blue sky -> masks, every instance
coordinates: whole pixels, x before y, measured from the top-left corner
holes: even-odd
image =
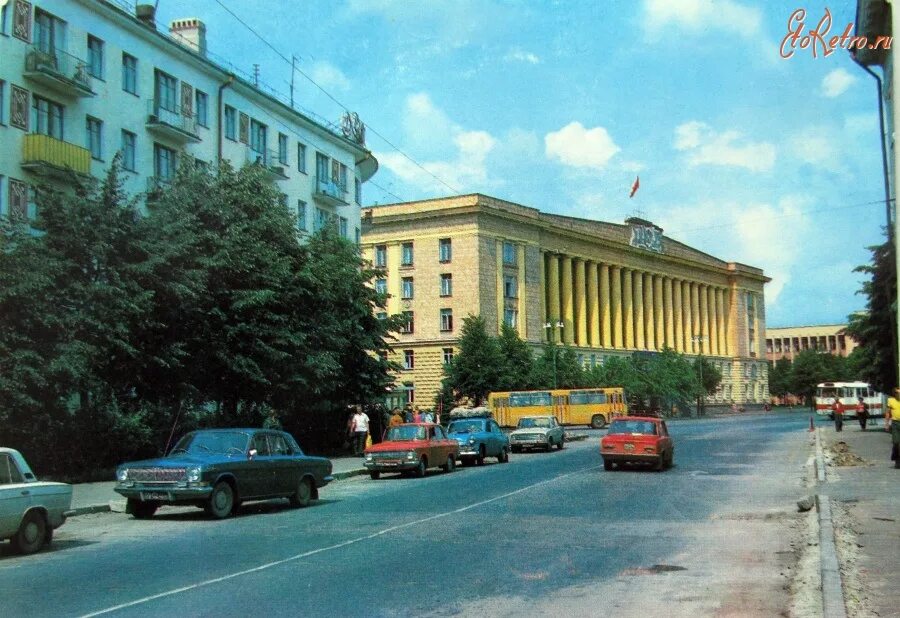
[[[843,50],[815,59],[808,48],[785,60],[778,55],[791,13],[800,8],[807,10],[806,31],[830,9],[836,34],[853,22],[856,2],[699,0],[516,1],[470,0],[356,0],[321,2],[220,0],[283,55],[297,54],[299,69],[368,124],[367,142],[380,161],[380,170],[363,191],[366,205],[479,192],[557,213],[619,223],[637,212],[664,228],[666,235],[723,259],[761,267],[773,279],[765,291],[769,326],[838,323],[865,305],[853,267],[868,261],[867,246],[881,242],[885,219],[875,84]],[[249,73],[258,62],[262,81],[287,94],[291,68],[214,0],[160,0],[158,22],[195,15],[207,23],[209,49]],[[336,122],[343,109],[298,73],[295,94],[296,105]],[[637,174],[642,186],[632,200],[627,195]]]

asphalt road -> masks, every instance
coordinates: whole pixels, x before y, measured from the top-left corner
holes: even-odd
[[[197,509],[161,509],[152,521],[136,521],[123,514],[107,513],[75,517],[59,530],[51,549],[29,557],[14,556],[7,545],[0,548],[0,616],[71,616],[273,615],[286,616],[553,615],[775,615],[786,611],[802,521],[795,508],[809,452],[806,415],[770,415],[669,423],[676,444],[675,467],[668,471],[603,471],[598,452],[599,432],[558,452],[512,455],[510,463],[458,469],[451,475],[432,470],[424,480],[389,476],[375,482],[364,476],[325,487],[317,504],[294,511],[283,502],[248,505],[237,518],[214,522]]]

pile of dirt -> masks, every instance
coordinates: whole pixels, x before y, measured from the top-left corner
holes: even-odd
[[[851,452],[848,445],[844,441],[840,441],[827,447],[829,454],[830,463],[835,466],[861,466],[868,465],[868,462]]]

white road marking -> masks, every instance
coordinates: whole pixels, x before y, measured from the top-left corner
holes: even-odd
[[[376,538],[399,530],[460,513],[519,494],[534,488],[577,474],[592,470],[597,470],[601,466],[591,466],[570,472],[491,498],[449,511],[402,524],[392,526],[376,532],[329,546],[309,551],[265,564],[226,575],[138,599],[83,615],[81,618],[90,618],[147,603],[155,600],[208,586],[213,584],[258,572],[318,554],[342,548],[347,546]]]

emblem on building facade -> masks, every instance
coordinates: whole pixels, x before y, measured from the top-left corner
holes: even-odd
[[[356,112],[347,112],[342,116],[341,123],[341,130],[344,137],[362,146],[365,145],[365,126],[359,117]]]
[[[639,248],[663,254],[663,229],[647,221],[633,217],[625,220],[631,230],[631,235],[629,243],[632,247]]]

